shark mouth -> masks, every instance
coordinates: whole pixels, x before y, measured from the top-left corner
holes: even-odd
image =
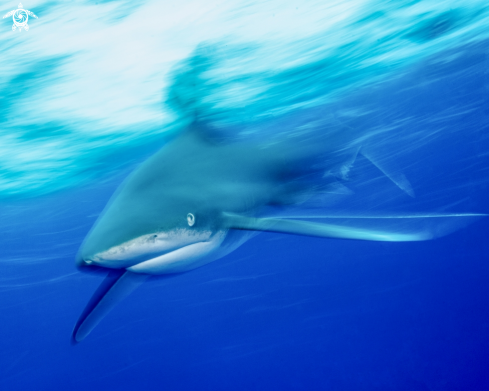
[[[219,249],[226,235],[224,231],[219,231],[211,236],[208,240],[190,244],[185,246],[127,268],[127,270],[135,273],[139,273],[155,275],[173,273],[177,273],[187,271],[203,265],[215,259],[209,256]]]
[[[211,232],[213,231],[190,232],[183,230],[179,230],[168,233],[159,233],[144,235],[118,245],[89,257],[80,257],[78,261],[79,266],[97,266],[112,269],[126,269],[136,273],[157,274],[175,273],[189,270],[207,262],[199,260],[219,248],[226,235],[226,231]]]

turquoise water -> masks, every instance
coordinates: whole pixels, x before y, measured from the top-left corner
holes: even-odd
[[[33,31],[20,33],[9,30],[10,21],[5,18],[0,38],[2,80],[0,86],[2,92],[0,140],[0,197],[32,197],[79,185],[98,177],[104,177],[146,155],[155,141],[181,129],[188,121],[197,120],[213,131],[232,137],[265,137],[298,131],[286,126],[272,126],[285,115],[328,106],[353,91],[384,83],[401,75],[410,66],[432,55],[440,62],[451,62],[457,55],[448,50],[484,40],[487,36],[488,7],[485,1],[330,1],[284,2],[222,1],[204,5],[199,2],[89,2],[35,2],[25,7],[35,9],[39,19],[30,18]],[[307,131],[324,130],[331,122],[318,112],[309,115]],[[355,110],[337,116],[357,117],[367,114],[356,106]],[[357,129],[364,136],[366,129]]]

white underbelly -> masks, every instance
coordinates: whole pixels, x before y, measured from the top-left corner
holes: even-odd
[[[191,244],[165,254],[150,259],[127,268],[130,272],[156,275],[183,272],[196,268],[219,258],[219,249],[221,244],[226,236],[226,232],[222,231],[215,233],[209,240]]]

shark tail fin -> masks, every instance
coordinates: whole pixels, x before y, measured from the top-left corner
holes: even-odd
[[[72,335],[72,343],[75,344],[82,341],[98,324],[103,318],[109,312],[122,300],[126,297],[144,282],[150,276],[143,274],[138,274],[123,270],[114,270],[109,272],[106,278],[95,292],[83,311],[74,328]]]

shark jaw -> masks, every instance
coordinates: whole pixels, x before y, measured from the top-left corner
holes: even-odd
[[[80,252],[77,262],[79,267],[97,266],[112,269],[124,269],[136,273],[155,275],[184,272],[198,267],[217,259],[217,254],[213,257],[213,253],[217,253],[228,232],[222,230],[214,232],[209,230],[201,231],[179,229],[168,232],[158,232],[141,236],[92,255],[83,254],[83,248]]]

